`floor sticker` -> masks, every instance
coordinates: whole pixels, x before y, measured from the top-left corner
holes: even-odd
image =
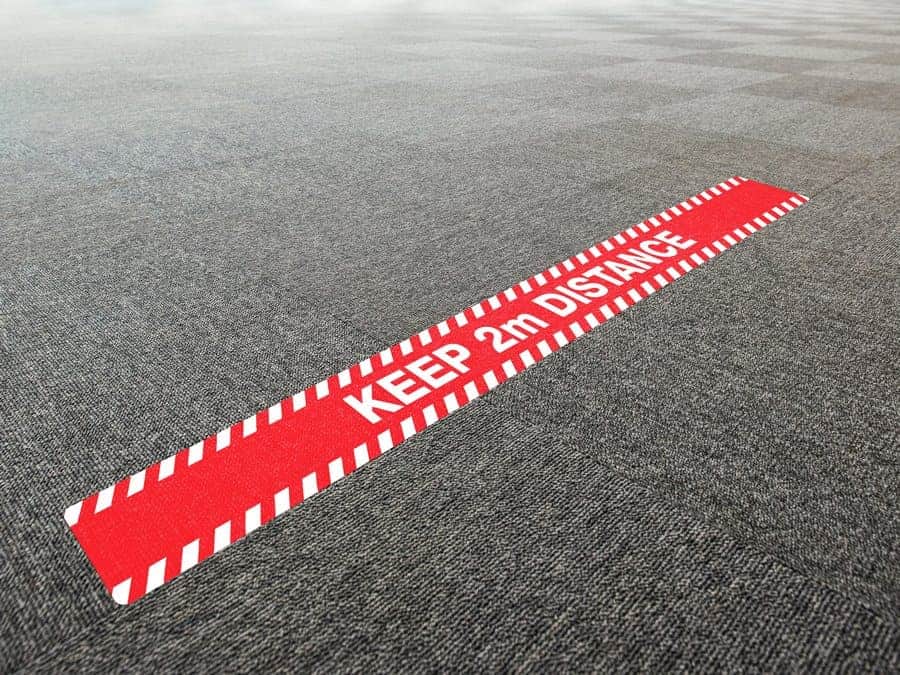
[[[66,508],[64,518],[116,603],[129,604],[169,581],[417,433],[459,409],[756,232],[807,201],[802,195],[736,176],[682,202],[352,366]]]

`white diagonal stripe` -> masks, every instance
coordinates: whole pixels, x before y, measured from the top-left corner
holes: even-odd
[[[315,472],[307,475],[302,479],[302,486],[303,498],[306,499],[314,495],[318,492],[317,478]]]
[[[216,436],[216,450],[219,451],[226,448],[230,445],[231,441],[231,428],[229,427],[218,432]]]
[[[131,578],[129,578],[112,588],[111,595],[116,604],[124,605],[128,604],[131,584]]]
[[[82,506],[82,501],[80,501],[67,507],[64,513],[64,518],[66,522],[70,527],[76,524],[79,519]]]
[[[470,381],[464,387],[464,391],[467,396],[469,401],[476,399],[479,395],[476,384]]]
[[[161,481],[169,477],[174,474],[175,464],[175,456],[173,455],[162,460],[159,465],[158,480]]]
[[[162,585],[165,580],[165,574],[166,558],[162,558],[151,565],[148,569],[146,588],[146,593],[149,593]]]
[[[129,497],[143,490],[145,482],[146,469],[138,472],[130,477],[127,495]]]
[[[227,521],[214,529],[214,552],[219,552],[231,544],[231,521]]]
[[[191,446],[188,451],[188,456],[187,463],[189,466],[199,462],[203,458],[204,446],[203,440]],[[253,418],[255,426],[255,415]]]
[[[195,540],[184,546],[182,550],[180,570],[182,573],[196,565],[199,559],[199,550],[200,540],[196,538]]]
[[[360,370],[361,376],[365,377],[373,371],[373,368],[370,357],[360,362]]]
[[[535,360],[529,350],[526,349],[519,354],[520,358],[523,364],[526,368],[530,367],[535,364]]]
[[[356,467],[358,468],[364,465],[369,462],[369,457],[366,443],[358,446],[354,450],[354,459]]]
[[[379,449],[382,453],[392,449],[393,445],[393,441],[391,433],[389,429],[380,433],[377,438]]]
[[[270,425],[276,423],[282,419],[282,408],[280,402],[273,405],[268,408],[268,422]]]
[[[343,478],[345,474],[344,470],[343,459],[339,457],[329,462],[328,466],[330,483],[333,483]]]
[[[427,426],[431,425],[438,421],[438,417],[434,406],[433,404],[426,407],[423,411],[423,415]]]
[[[306,391],[302,391],[297,393],[292,396],[292,404],[294,411],[297,411],[304,408],[306,405]]]
[[[95,508],[95,513],[98,513],[107,508],[111,505],[114,491],[116,485],[112,485],[99,492]]]
[[[286,512],[290,509],[290,490],[288,486],[274,495],[274,509],[276,517]]]
[[[243,420],[242,431],[243,437],[248,437],[255,433],[257,429],[256,415],[255,414]]]
[[[456,397],[454,393],[451,392],[444,397],[444,403],[447,410],[448,414],[452,413],[459,408],[459,404]]]
[[[316,395],[318,399],[323,399],[328,395],[329,391],[329,384],[327,379],[317,383],[315,386]]]
[[[250,533],[261,526],[261,504],[257,504],[249,508],[245,513],[245,535]]]

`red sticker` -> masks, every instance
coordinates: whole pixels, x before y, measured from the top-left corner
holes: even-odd
[[[148,593],[370,461],[556,351],[807,201],[806,196],[737,177],[725,181],[413,336],[68,507],[64,518],[116,603],[128,604]]]

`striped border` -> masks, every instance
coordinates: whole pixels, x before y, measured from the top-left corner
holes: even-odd
[[[192,539],[179,550],[150,564],[143,578],[122,580],[109,589],[114,600],[123,605],[134,601],[322,490],[417,433],[449,415],[650,295],[808,201],[808,197],[794,195],[644,282],[573,321],[567,327],[503,362],[500,368],[475,375],[438,401],[382,431],[374,439],[353,449],[353,465],[349,467],[340,456],[328,463],[327,472],[317,471],[301,477],[295,485],[287,485],[267,498],[201,536],[212,541],[211,554],[201,556],[201,538]],[[387,366],[418,349],[544,286],[566,273],[601,257],[748,181],[737,175],[695,195],[547,269],[349,367],[329,377],[69,506],[63,515],[70,528],[140,492],[150,481],[162,481],[195,465],[215,453],[226,451],[234,438],[248,438],[264,426],[278,424],[311,403],[333,395],[373,373],[377,367]]]

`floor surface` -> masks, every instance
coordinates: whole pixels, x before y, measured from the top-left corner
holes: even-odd
[[[900,8],[889,2],[711,2],[611,4],[600,10],[433,14],[410,2],[367,13],[324,15],[273,5],[251,11],[205,5],[186,15],[163,3],[118,9],[48,4],[0,14],[0,431],[0,670],[224,670],[276,669],[319,670],[900,670],[900,275]],[[735,173],[811,196],[811,203],[131,607],[112,603],[61,518],[69,504]]]

